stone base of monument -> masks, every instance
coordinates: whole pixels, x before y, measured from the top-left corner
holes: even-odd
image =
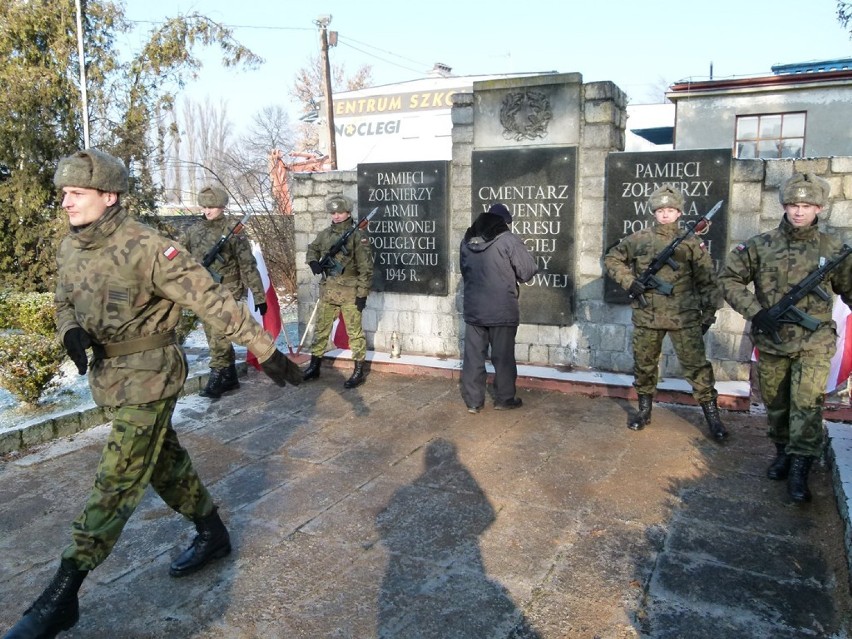
[[[593,397],[600,396],[636,400],[632,375],[584,370],[561,370],[555,367],[519,364],[517,386],[523,388],[550,390]],[[367,358],[370,371],[415,375],[427,375],[445,377],[460,377],[462,366],[462,359],[409,355],[392,358],[389,353],[368,351]],[[729,382],[716,383],[719,407],[729,410],[749,411],[751,406],[750,382]],[[683,379],[665,378],[659,382],[655,402],[697,405],[691,394],[691,386]],[[324,357],[328,365],[343,369],[351,368],[351,350],[337,350],[327,351]],[[486,369],[490,379],[494,368],[487,362]]]

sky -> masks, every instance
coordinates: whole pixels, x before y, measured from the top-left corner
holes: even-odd
[[[529,72],[581,73],[584,82],[611,81],[628,94],[631,104],[659,102],[664,87],[679,80],[707,80],[712,72],[714,79],[771,74],[771,65],[852,57],[851,34],[836,21],[836,0],[715,0],[706,3],[683,0],[525,0],[509,3],[468,0],[428,0],[420,2],[395,2],[391,0],[313,0],[306,2],[255,0],[126,0],[126,15],[138,28],[122,45],[132,49],[136,41],[165,18],[196,11],[232,28],[236,39],[266,61],[254,71],[224,70],[214,49],[201,56],[205,63],[198,78],[184,89],[191,100],[224,105],[238,131],[264,106],[281,104],[295,121],[301,110],[290,94],[297,71],[320,53],[320,36],[315,22],[321,15],[332,15],[328,30],[338,32],[339,44],[329,50],[331,63],[351,75],[364,64],[371,66],[374,86],[424,78],[436,62],[449,65],[456,76]]]

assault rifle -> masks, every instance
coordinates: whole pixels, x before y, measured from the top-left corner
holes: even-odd
[[[815,330],[820,326],[820,322],[794,305],[812,292],[825,301],[829,301],[831,297],[820,285],[830,271],[839,266],[852,251],[852,247],[844,244],[839,254],[832,260],[827,261],[794,286],[775,304],[768,309],[769,316],[777,322],[796,323],[811,331]],[[772,331],[771,336],[774,343],[781,345],[782,341],[777,331]],[[757,328],[755,332],[762,332]]]
[[[211,268],[216,259],[224,264],[224,259],[221,255],[221,251],[227,242],[232,236],[240,234],[251,216],[251,212],[247,212],[245,216],[230,229],[227,233],[222,235],[215,245],[207,252],[203,258],[201,263],[210,273],[216,283],[221,283],[223,276]]]
[[[654,289],[665,296],[672,295],[673,285],[656,277],[657,273],[666,265],[670,266],[673,270],[679,270],[679,264],[672,258],[677,247],[685,240],[693,234],[702,232],[709,227],[711,218],[721,208],[723,201],[721,200],[714,205],[712,209],[697,221],[687,225],[687,229],[684,234],[676,238],[654,258],[652,262],[637,279],[646,289]],[[638,297],[639,304],[643,308],[647,306],[647,301],[641,293]]]
[[[340,275],[343,271],[343,266],[335,257],[340,253],[347,255],[346,243],[355,231],[360,229],[363,230],[378,210],[380,207],[375,207],[369,214],[359,221],[357,225],[350,227],[322,257],[319,261],[320,267],[322,268],[324,277],[328,275]]]

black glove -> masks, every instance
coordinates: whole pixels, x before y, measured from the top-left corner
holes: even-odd
[[[638,280],[634,280],[628,288],[628,292],[631,298],[638,299],[647,290],[645,286],[640,282]]]
[[[255,310],[262,316],[266,315],[267,309],[267,303],[263,302],[261,302],[255,306]]]
[[[751,318],[752,330],[770,335],[777,333],[780,327],[780,324],[770,316],[768,309],[763,309]]]
[[[66,332],[63,338],[64,346],[70,358],[75,364],[80,375],[86,374],[88,365],[88,358],[86,354],[86,349],[92,345],[92,341],[89,335],[80,327],[73,327]]]
[[[322,274],[323,270],[319,262],[315,260],[308,263],[309,266],[314,275],[318,275]]]
[[[355,305],[357,309],[359,312],[363,312],[364,309],[366,305],[367,297],[356,297],[355,301]]]
[[[286,386],[287,381],[294,385],[299,385],[302,381],[303,375],[298,366],[282,353],[276,349],[271,357],[260,364],[264,373],[280,386]]]

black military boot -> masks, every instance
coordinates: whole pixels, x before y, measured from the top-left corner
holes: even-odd
[[[235,363],[231,363],[227,368],[223,369],[221,390],[223,393],[229,391],[238,389],[240,385]]]
[[[79,607],[77,593],[88,572],[77,570],[72,561],[63,559],[58,570],[51,583],[30,608],[26,610],[20,621],[5,635],[3,639],[53,639],[59,632],[67,630],[74,626],[79,618]]]
[[[777,453],[775,458],[767,470],[767,478],[774,480],[782,480],[787,478],[789,473],[791,460],[789,455],[785,453],[786,444],[782,443],[775,443]]]
[[[814,457],[799,455],[790,455],[790,466],[788,480],[788,493],[791,499],[795,502],[806,502],[811,500],[811,495],[807,483],[809,471]]]
[[[199,392],[200,396],[215,399],[220,398],[223,392],[224,376],[224,372],[228,369],[223,369],[211,368],[206,386],[206,387]]]
[[[220,518],[215,507],[212,512],[205,517],[194,522],[198,533],[191,545],[172,562],[169,569],[169,574],[174,577],[181,577],[196,572],[212,561],[227,556],[232,551],[228,532]]]
[[[727,438],[728,432],[721,420],[716,398],[709,401],[700,403],[711,435],[718,441],[722,441]]]
[[[307,381],[319,378],[320,376],[320,370],[322,362],[322,357],[312,355],[309,366],[307,368],[304,372],[302,380]]]
[[[356,387],[364,383],[365,379],[363,367],[364,367],[364,360],[359,361],[355,361],[353,375],[344,383],[344,387],[348,389]]]
[[[644,394],[638,394],[638,401],[639,407],[638,412],[629,422],[628,427],[632,430],[637,431],[642,429],[650,423],[650,419],[652,407],[652,395]]]

